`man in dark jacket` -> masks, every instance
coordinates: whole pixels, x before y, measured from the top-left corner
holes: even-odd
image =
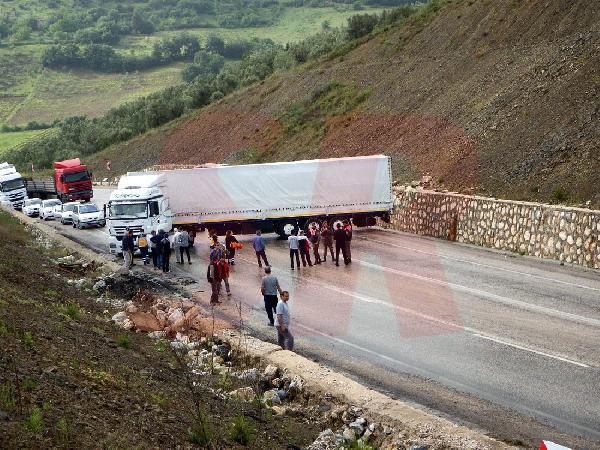
[[[334,233],[334,238],[336,246],[336,266],[339,266],[339,255],[341,250],[344,260],[344,264],[348,264],[346,252],[346,244],[347,236],[346,231],[342,228],[342,224],[338,222],[337,227]]]
[[[165,231],[161,235],[161,240],[159,246],[160,251],[161,255],[162,265],[162,270],[165,274],[170,271],[170,267],[171,243],[168,235]]]
[[[352,263],[351,250],[351,243],[353,230],[352,229],[352,225],[350,221],[344,221],[344,229],[346,233],[346,240],[345,244],[346,252],[346,256],[348,263]]]
[[[131,269],[133,262],[133,254],[135,246],[133,237],[133,233],[131,230],[127,229],[123,237],[122,242],[122,250],[124,258],[124,268]]]
[[[321,232],[321,238],[324,248],[323,262],[325,262],[327,256],[328,250],[334,263],[335,261],[333,246],[333,230],[329,226],[327,222],[324,222]]]

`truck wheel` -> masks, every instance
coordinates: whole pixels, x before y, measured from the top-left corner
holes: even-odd
[[[292,234],[293,230],[297,229],[296,223],[291,221],[285,221],[277,223],[276,232],[282,239],[286,239]]]

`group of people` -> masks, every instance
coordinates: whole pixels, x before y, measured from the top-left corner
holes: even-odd
[[[179,230],[175,228],[171,237],[168,232],[161,230],[157,232],[153,230],[149,235],[141,235],[137,237],[137,244],[144,265],[149,265],[151,256],[153,267],[158,270],[161,270],[167,274],[170,270],[170,262],[171,252],[175,251],[176,262],[180,264],[184,264],[184,254],[187,255],[188,264],[191,264],[190,249],[193,237],[185,230]],[[122,250],[124,258],[124,267],[130,270],[133,265],[133,259],[136,243],[132,230],[127,229],[122,239]]]

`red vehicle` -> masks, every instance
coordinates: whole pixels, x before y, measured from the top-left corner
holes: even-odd
[[[89,201],[93,196],[93,192],[91,174],[88,170],[86,165],[82,164],[79,158],[58,162],[54,162],[54,178],[45,177],[37,178],[30,178],[25,180],[28,194],[31,197],[48,198],[55,197],[64,202],[74,201],[78,200]]]

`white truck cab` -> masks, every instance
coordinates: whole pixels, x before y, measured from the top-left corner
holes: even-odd
[[[21,209],[25,200],[28,198],[24,181],[20,173],[16,169],[14,165],[6,163],[0,163],[0,205],[11,208],[17,209]]]
[[[133,233],[135,241],[142,234],[146,235],[158,230],[170,231],[172,227],[172,219],[168,204],[158,184],[158,177],[150,174],[140,173],[133,173],[121,178],[117,190],[112,192],[107,207],[107,212],[109,224],[109,251],[113,254],[121,254],[121,242],[126,229],[130,229]]]

